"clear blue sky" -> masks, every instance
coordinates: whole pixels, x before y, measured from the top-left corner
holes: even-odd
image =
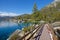
[[[18,14],[21,13],[19,14],[27,13],[31,13],[32,11],[32,9],[34,4],[35,1],[38,7],[38,9],[40,9],[52,2],[54,0],[0,0],[0,12],[7,12],[18,13]]]

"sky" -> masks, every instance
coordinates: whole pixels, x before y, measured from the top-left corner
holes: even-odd
[[[28,14],[32,13],[32,11],[34,3],[36,3],[39,10],[41,9],[52,2],[54,1],[52,0],[0,0],[0,16],[14,16],[24,14]]]

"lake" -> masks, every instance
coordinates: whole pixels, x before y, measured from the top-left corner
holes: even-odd
[[[6,40],[14,31],[18,29],[22,30],[22,28],[23,28],[30,25],[30,23],[23,23],[23,22],[19,24],[18,23],[12,22],[11,22],[4,21],[0,22],[0,40]]]

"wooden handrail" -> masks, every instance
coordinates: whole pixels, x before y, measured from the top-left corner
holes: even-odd
[[[37,28],[39,28],[39,26],[37,27],[33,30],[28,33],[19,39],[17,40],[22,40],[23,39],[31,33]]]
[[[40,27],[30,36],[27,40],[30,40],[33,36],[39,29],[41,30],[42,27],[43,28],[44,24],[43,26],[41,26],[41,29]]]

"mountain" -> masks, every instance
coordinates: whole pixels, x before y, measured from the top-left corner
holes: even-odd
[[[11,19],[15,17],[7,16],[0,16],[0,21],[9,21],[7,20]]]
[[[49,11],[47,12],[52,11],[54,12],[55,11],[60,11],[60,0],[54,0],[53,2],[43,8],[41,11]]]
[[[60,4],[60,0],[55,0],[46,7],[56,7]]]
[[[46,15],[45,18],[49,18],[49,20],[58,21],[60,21],[60,17],[59,19],[60,13],[60,0],[56,0],[54,1],[48,5],[46,6],[41,10],[39,11],[44,15]]]

